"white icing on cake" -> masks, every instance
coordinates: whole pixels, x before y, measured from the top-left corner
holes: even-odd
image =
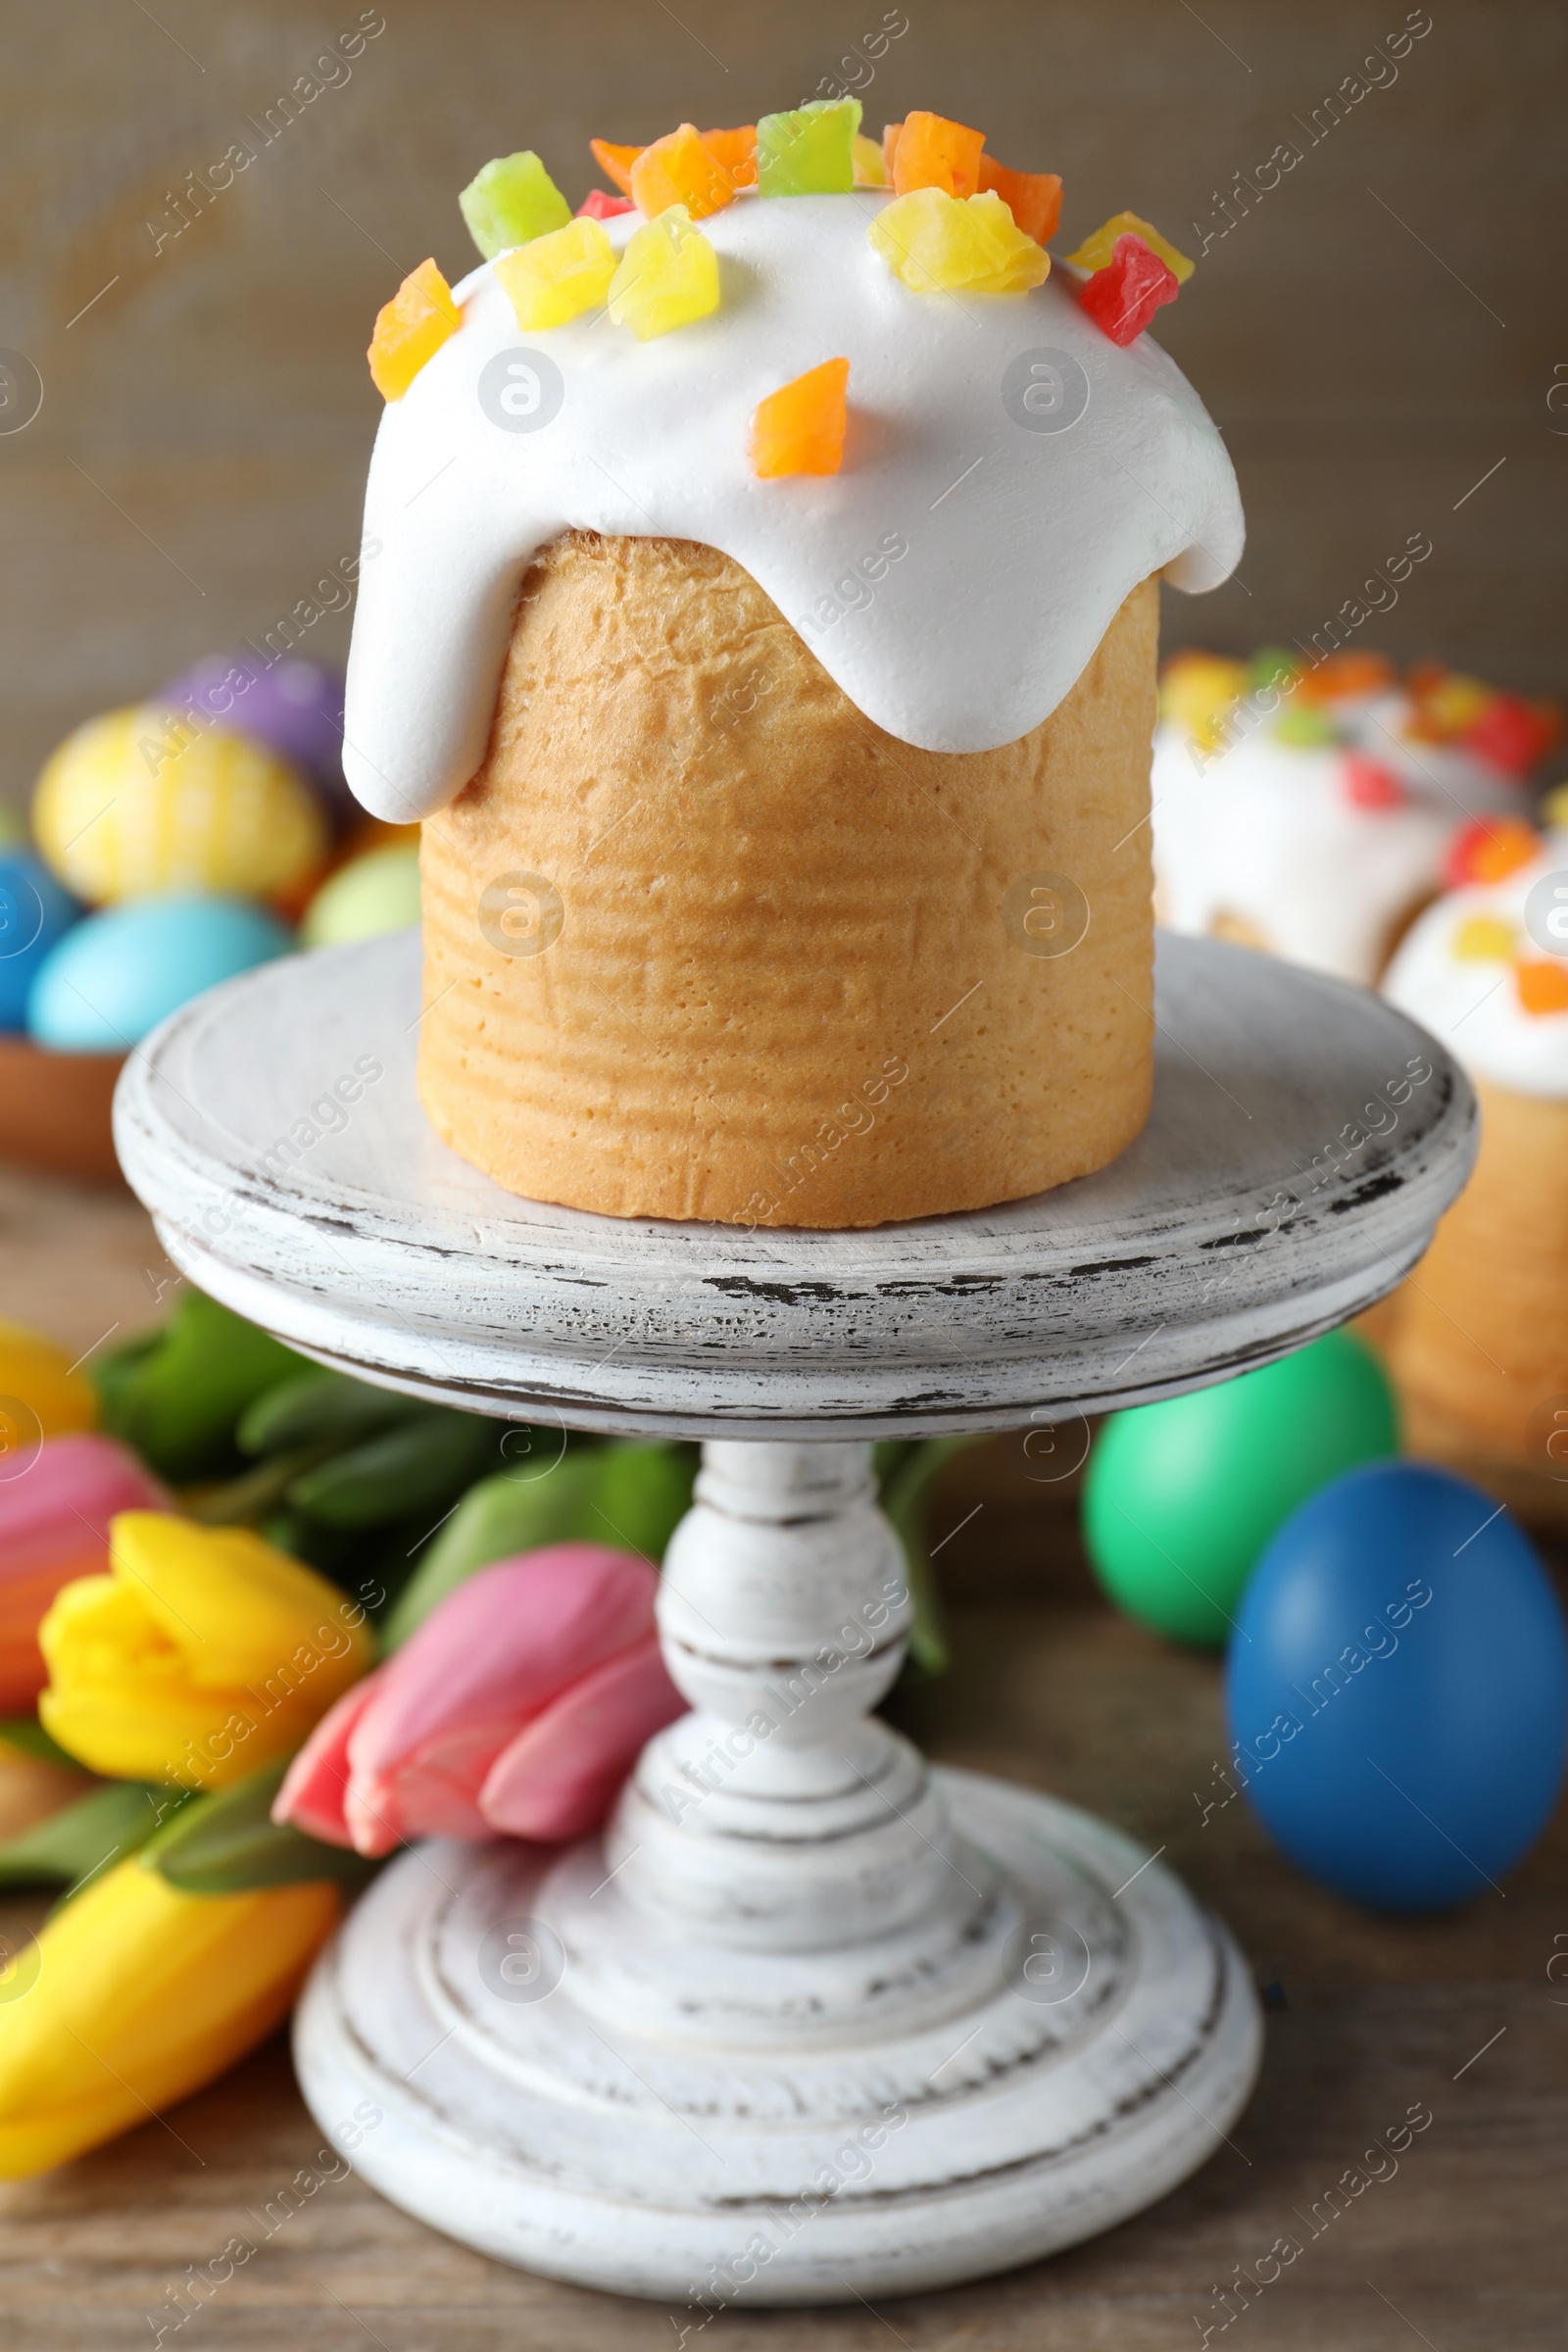
[[[1429,1029],[1474,1073],[1517,1094],[1554,1099],[1568,1099],[1568,1010],[1534,1014],[1523,1007],[1516,974],[1517,958],[1545,963],[1548,954],[1526,928],[1525,909],[1532,891],[1546,875],[1568,874],[1568,832],[1549,836],[1540,857],[1499,883],[1468,885],[1438,900],[1413,925],[1391,964],[1383,989],[1391,1001]],[[1513,935],[1514,954],[1459,956],[1454,951],[1464,925],[1478,917],[1503,923]]]
[[[1345,790],[1345,753],[1338,746],[1298,747],[1280,742],[1260,727],[1200,767],[1185,727],[1165,719],[1156,731],[1152,776],[1154,871],[1158,920],[1176,930],[1202,936],[1225,917],[1238,918],[1285,958],[1369,986],[1378,978],[1395,925],[1441,883],[1446,849],[1464,820],[1411,798],[1391,808],[1358,808]]]
[[[485,751],[518,581],[536,551],[565,528],[695,539],[724,552],[756,577],[853,702],[883,729],[922,749],[967,753],[1011,742],[1046,718],[1072,687],[1126,595],[1157,569],[1195,593],[1220,584],[1240,558],[1244,522],[1224,441],[1176,366],[1147,335],[1116,348],[1055,278],[1024,296],[914,295],[868,244],[867,225],[887,196],[863,190],[850,196],[740,199],[700,225],[719,255],[723,303],[715,314],[643,344],[600,311],[554,329],[522,333],[487,264],[456,287],[465,320],[383,416],[367,485],[367,549],[347,680],[345,772],[369,812],[402,823],[445,806],[477,768]],[[840,475],[759,481],[748,465],[750,416],[760,400],[808,368],[840,355],[850,360],[850,435]],[[1003,374],[1020,354],[1062,352],[1088,378],[1088,408],[1065,431],[1027,430],[1003,404]],[[559,414],[536,431],[504,430],[481,407],[477,379],[496,354],[545,353],[564,383]],[[617,249],[643,221],[634,213],[604,224]]]

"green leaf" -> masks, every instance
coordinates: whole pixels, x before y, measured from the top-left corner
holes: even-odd
[[[150,1343],[136,1342],[111,1358],[99,1377],[106,1428],[128,1444],[160,1474],[176,1483],[190,1483],[232,1460],[232,1432],[236,1418],[260,1394],[300,1371],[303,1359],[268,1334],[187,1285],[179,1295],[165,1330]]]
[[[420,1415],[428,1409],[420,1399],[371,1386],[344,1374],[326,1370],[312,1370],[278,1383],[250,1404],[241,1415],[234,1433],[240,1450],[254,1457],[299,1446],[331,1444],[344,1446]]]
[[[223,1790],[197,1798],[148,1843],[143,1856],[174,1886],[189,1893],[220,1894],[312,1881],[332,1880],[358,1890],[375,1875],[379,1863],[315,1838],[291,1825],[274,1825],[270,1810],[287,1770],[287,1759],[265,1765]]]
[[[926,1515],[930,1492],[939,1473],[954,1456],[979,1441],[973,1437],[958,1437],[920,1442],[893,1471],[882,1491],[881,1507],[894,1526],[903,1545],[913,1611],[906,1652],[913,1666],[924,1676],[933,1678],[946,1671],[951,1661],[937,1583],[926,1540]]]
[[[597,1480],[597,1451],[567,1452],[547,1473],[519,1479],[501,1472],[470,1487],[389,1611],[383,1627],[383,1648],[389,1652],[409,1638],[440,1602],[478,1569],[497,1560],[552,1543],[590,1536],[597,1525],[589,1516],[589,1497]]]
[[[420,1406],[417,1416],[334,1455],[291,1482],[284,1496],[289,1506],[337,1528],[381,1526],[416,1510],[440,1508],[476,1477],[489,1456],[493,1439],[492,1425],[483,1418],[443,1407]]]
[[[114,1782],[94,1789],[22,1835],[0,1845],[0,1885],[64,1884],[74,1886],[96,1874],[104,1865],[143,1848],[165,1819],[185,1802],[183,1792],[132,1783]]]
[[[61,1747],[45,1731],[34,1715],[0,1718],[0,1741],[38,1760],[81,1771],[85,1769],[78,1759]]]

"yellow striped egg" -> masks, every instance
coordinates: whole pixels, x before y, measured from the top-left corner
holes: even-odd
[[[151,894],[196,890],[270,899],[297,884],[325,858],[328,829],[318,802],[298,768],[260,742],[150,707],[135,707],[105,713],[75,730],[52,755],[37,781],[32,813],[37,847],[53,870],[78,897],[99,904]]]

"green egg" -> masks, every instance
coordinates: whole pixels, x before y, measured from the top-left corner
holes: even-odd
[[[299,935],[301,946],[307,949],[341,945],[416,925],[420,916],[417,848],[393,844],[362,855],[333,873],[316,894],[305,912]]]
[[[1276,1363],[1188,1396],[1112,1414],[1099,1433],[1088,1468],[1083,1502],[1083,1538],[1101,1584],[1119,1608],[1163,1635],[1194,1644],[1221,1646],[1229,1635],[1243,1588],[1274,1531],[1314,1492],[1358,1464],[1397,1453],[1397,1410],[1388,1381],[1370,1349],[1342,1330]]]

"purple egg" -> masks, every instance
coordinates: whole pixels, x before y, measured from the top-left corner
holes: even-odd
[[[156,704],[186,710],[220,727],[250,734],[294,761],[313,783],[338,822],[360,813],[341,770],[344,689],[342,676],[299,655],[286,655],[266,664],[249,650],[206,658],[151,697]]]

